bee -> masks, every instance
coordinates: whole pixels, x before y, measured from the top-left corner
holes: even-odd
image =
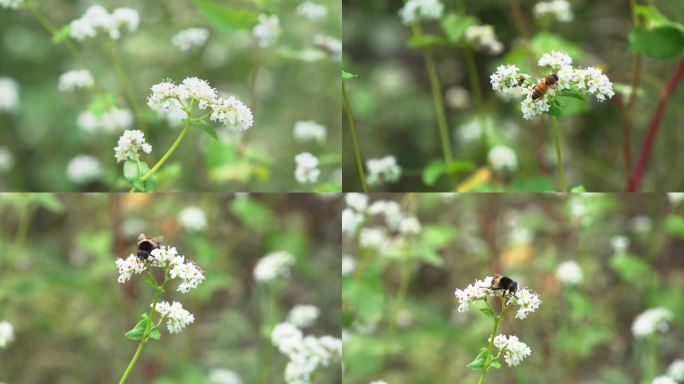
[[[553,87],[558,81],[559,77],[555,73],[545,77],[533,87],[532,92],[532,101],[537,100],[545,95],[549,88]]]
[[[148,237],[141,233],[138,238],[137,249],[137,257],[142,260],[146,261],[150,258],[152,250],[159,248],[162,244],[163,237]]]
[[[491,290],[503,290],[505,295],[511,295],[517,299],[517,296],[515,294],[518,288],[518,283],[510,278],[499,274],[495,274],[490,287]]]

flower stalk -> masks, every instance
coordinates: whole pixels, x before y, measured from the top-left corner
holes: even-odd
[[[368,190],[362,159],[355,122],[350,102],[346,90],[344,79],[342,82],[342,93],[344,106],[351,134],[355,155],[355,159],[360,180],[363,192],[367,194]]]
[[[559,140],[559,136],[557,122],[555,115],[550,117],[552,128],[552,130],[555,147],[557,160],[559,184],[562,192],[567,192],[567,190],[564,179],[564,174],[563,165]]]

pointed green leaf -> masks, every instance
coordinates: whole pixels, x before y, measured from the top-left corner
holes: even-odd
[[[215,140],[219,141],[219,138],[214,128],[203,120],[200,120],[193,122],[193,126],[195,126],[201,129]]]
[[[144,334],[144,332],[147,326],[147,315],[144,315],[143,317],[132,329],[125,333],[126,337],[132,340],[141,340]]]
[[[347,80],[358,77],[358,75],[342,70],[342,79]]]
[[[128,160],[124,162],[123,168],[123,172],[124,178],[128,179],[126,180],[131,180],[140,178],[137,161],[132,160]]]
[[[452,43],[456,43],[460,42],[465,32],[469,27],[480,24],[479,20],[477,18],[470,16],[466,16],[460,15],[454,12],[450,12],[441,20],[441,27],[447,37],[448,41]]]
[[[422,176],[423,183],[427,185],[427,186],[431,186],[435,184],[440,177],[444,174],[445,170],[445,163],[441,160],[437,159],[432,161],[424,168]]]
[[[493,311],[489,308],[480,308],[480,311],[486,315],[491,318],[495,318],[496,316]]]
[[[493,360],[490,362],[490,366],[494,368],[499,369],[501,368],[501,364],[499,360]]]
[[[153,288],[155,288],[158,286],[156,280],[153,278],[149,276],[147,276],[144,280],[145,284]]]
[[[649,29],[641,28],[634,28],[629,36],[630,50],[634,53],[641,53],[649,57],[660,59],[665,59],[675,57],[681,54],[684,44],[684,31],[674,26],[666,25],[661,26]]]
[[[473,361],[466,366],[469,369],[476,371],[481,371],[484,366],[485,365],[487,352],[486,351],[481,351]]]
[[[155,326],[155,327],[151,329],[149,334],[149,338],[156,340],[158,340],[161,338],[161,334],[159,328]]]
[[[193,2],[207,20],[220,31],[228,33],[243,29],[250,29],[256,24],[258,17],[257,13],[248,9],[241,9],[237,8],[233,5],[226,4],[223,2],[215,0],[193,0]]]

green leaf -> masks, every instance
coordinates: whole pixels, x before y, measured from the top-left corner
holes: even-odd
[[[358,77],[358,75],[342,70],[342,79],[347,80]]]
[[[684,240],[684,217],[672,215],[667,218],[666,223],[666,231],[670,234],[680,238]]]
[[[587,192],[586,188],[582,185],[574,187],[573,187],[570,192],[573,193],[585,193]]]
[[[218,142],[219,138],[214,128],[203,120],[197,120],[192,122],[192,125],[198,127],[210,136],[215,140]]]
[[[135,179],[133,180],[129,180],[130,182],[136,190],[137,191],[145,192],[146,191],[145,187],[142,182],[141,183],[139,179]]]
[[[500,361],[495,359],[490,362],[490,366],[494,368],[499,369],[501,368],[501,364]]]
[[[486,360],[487,351],[485,350],[486,351],[481,351],[473,361],[466,366],[469,369],[476,371],[480,371],[484,367]]]
[[[125,333],[126,337],[132,340],[141,340],[144,334],[148,322],[146,313],[144,314],[141,319],[132,329]]]
[[[151,329],[149,334],[149,338],[156,340],[158,340],[161,338],[161,334],[159,328],[155,326],[155,327]]]
[[[228,33],[243,29],[249,29],[256,24],[258,17],[257,13],[248,9],[241,9],[222,2],[211,0],[193,0],[194,4],[211,24],[220,31]]]
[[[467,172],[471,172],[475,170],[477,166],[473,162],[464,160],[454,160],[447,164],[444,169],[444,173],[451,175]]]
[[[145,284],[153,288],[155,288],[158,286],[156,280],[153,278],[149,276],[147,276],[144,280]]]
[[[421,36],[412,36],[408,41],[408,47],[417,49],[439,45],[446,45],[447,41],[444,37],[431,35],[425,35]]]
[[[448,245],[453,241],[456,235],[456,231],[455,227],[448,225],[425,225],[423,228],[422,235],[423,239],[430,247],[439,249]]]
[[[636,5],[635,9],[635,13],[638,15],[644,16],[647,22],[648,26],[652,28],[665,25],[674,26],[684,31],[684,25],[673,21],[668,18],[661,13],[655,8],[651,6],[641,5]]]
[[[130,180],[139,179],[142,175],[139,174],[139,170],[137,161],[132,160],[128,160],[124,162],[123,169],[123,174],[125,179]]]
[[[486,315],[491,318],[495,318],[496,316],[496,314],[489,308],[480,308],[479,310]]]
[[[554,116],[561,116],[561,110],[557,105],[553,104],[551,104],[549,109],[547,112],[549,115]]]
[[[56,44],[59,44],[68,39],[71,31],[71,27],[69,23],[61,28],[55,33],[52,36],[52,42]]]
[[[438,159],[432,161],[425,167],[423,171],[422,178],[423,183],[427,185],[427,186],[431,186],[435,184],[440,177],[442,176],[445,171],[445,165],[444,161]]]
[[[324,184],[318,185],[314,188],[314,192],[324,193],[329,192],[342,192],[342,186],[336,183],[326,183]]]
[[[277,221],[273,212],[273,211],[258,201],[251,198],[239,198],[233,200],[230,207],[230,211],[246,226],[260,233],[264,232],[271,228]]]
[[[469,27],[480,24],[480,22],[476,17],[460,15],[454,12],[449,12],[441,21],[441,26],[449,42],[454,43],[460,42],[465,32]]]
[[[630,50],[634,53],[641,53],[647,56],[658,59],[665,59],[675,57],[679,55],[684,47],[684,31],[674,26],[664,25],[650,29],[646,29],[638,27],[633,29],[629,36]]]
[[[561,50],[567,52],[572,58],[577,60],[581,59],[583,55],[581,47],[576,44],[572,43],[557,35],[545,32],[540,32],[532,38],[531,45],[535,55],[539,57],[545,53]]]
[[[557,96],[574,98],[579,100],[586,101],[586,98],[578,91],[574,89],[563,89],[559,92],[558,92]]]
[[[112,108],[116,106],[117,95],[112,93],[105,93],[107,94],[98,95],[94,96],[89,105],[89,109],[95,116],[99,118],[106,112]]]

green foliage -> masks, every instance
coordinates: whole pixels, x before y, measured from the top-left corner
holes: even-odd
[[[469,27],[479,25],[480,21],[476,17],[463,15],[453,12],[448,12],[441,20],[441,27],[450,43],[460,43],[465,32]]]
[[[342,73],[342,79],[345,80],[349,80],[358,77],[358,75],[353,73],[349,72],[343,70]]]
[[[650,57],[658,59],[665,59],[679,56],[684,48],[684,25],[673,21],[669,19],[652,6],[637,5],[635,9],[636,14],[644,17],[646,23],[646,27],[635,27],[631,32],[629,36],[630,50],[634,53],[642,53]]]
[[[214,0],[193,0],[193,2],[208,21],[216,28],[220,31],[226,33],[231,33],[241,29],[250,29],[257,23],[257,13],[248,9],[240,8]]]
[[[271,229],[275,219],[273,211],[260,202],[253,199],[234,199],[230,205],[230,211],[247,227],[258,233],[262,233]]]
[[[473,361],[469,363],[466,367],[471,370],[476,371],[481,371],[485,366],[487,358],[487,350],[486,348],[482,348],[481,352],[477,355]]]
[[[219,138],[214,127],[213,127],[205,121],[203,120],[194,120],[192,124],[194,126],[201,129],[201,130],[207,134],[213,139],[217,141],[219,140]]]
[[[668,233],[677,237],[684,240],[684,217],[675,215],[672,215],[667,218],[665,227]]]
[[[144,334],[149,322],[148,315],[146,314],[142,314],[141,319],[132,329],[125,333],[126,337],[132,340],[142,340]]]
[[[434,185],[443,175],[449,175],[449,176],[472,171],[476,168],[472,162],[463,160],[455,160],[448,164],[446,164],[442,159],[434,159],[423,169],[422,179],[425,184],[429,186]]]
[[[435,46],[445,45],[449,42],[445,38],[441,36],[425,34],[420,36],[414,35],[409,38],[407,43],[409,48],[418,49],[425,48]]]

